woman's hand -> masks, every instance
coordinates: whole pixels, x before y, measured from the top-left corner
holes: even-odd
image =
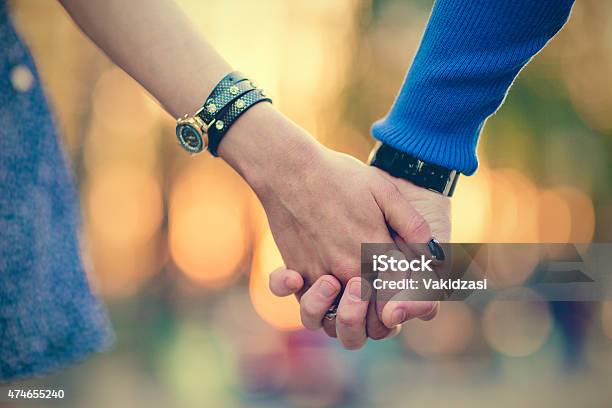
[[[263,204],[275,240],[287,267],[298,272],[305,279],[302,293],[317,281],[319,277],[331,274],[343,285],[360,274],[360,243],[394,243],[389,226],[406,242],[421,243],[429,241],[432,237],[428,224],[403,195],[392,178],[387,177],[384,172],[368,166],[349,156],[324,148],[300,128],[285,118],[267,104],[260,104],[247,112],[230,130],[220,147],[220,155],[240,173],[251,186]],[[371,306],[366,333],[372,338],[385,338],[391,331],[377,319],[375,307]],[[312,329],[320,327],[321,323],[309,309],[305,308],[302,315],[304,326]],[[321,284],[321,289],[330,297],[334,297],[342,290],[339,284],[330,286]],[[336,328],[332,321],[324,320],[324,327],[328,334],[336,336]]]

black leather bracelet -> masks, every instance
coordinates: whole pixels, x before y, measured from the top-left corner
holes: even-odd
[[[235,72],[228,75],[217,85],[200,110],[195,114],[204,121],[208,127],[216,119],[229,104],[229,103],[250,91],[256,89],[252,81],[245,77],[240,72]]]
[[[370,164],[383,170],[395,177],[403,178],[411,182],[416,185],[427,189],[450,197],[453,193],[460,173],[455,170],[449,169],[432,163],[428,163],[388,145],[380,144],[371,152]]]
[[[208,137],[207,133],[208,129],[214,121],[220,110],[224,108],[222,102],[226,101],[225,105],[232,100],[234,94],[239,95],[245,84],[251,87],[252,85],[242,73],[235,71],[228,74],[219,81],[207,99],[207,102],[192,116],[187,114],[182,117],[177,119],[176,136],[180,146],[191,154],[196,154],[207,148],[208,142]],[[237,86],[238,92],[234,91]],[[232,92],[228,92],[231,88]]]
[[[264,91],[260,89],[256,89],[248,92],[231,103],[227,107],[216,119],[214,123],[208,131],[209,142],[208,149],[213,156],[218,157],[218,148],[223,138],[229,129],[238,118],[251,107],[260,102],[272,102],[271,98],[266,95]]]
[[[228,129],[241,114],[253,105],[259,102],[266,101],[273,102],[265,94],[263,90],[257,89],[255,84],[238,71],[234,71],[222,78],[213,90],[203,105],[193,116],[185,115],[177,120],[176,135],[180,145],[191,154],[196,154],[207,148],[216,157],[218,145]]]

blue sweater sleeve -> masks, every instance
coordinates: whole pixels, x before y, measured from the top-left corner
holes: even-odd
[[[387,116],[373,125],[372,132],[376,139],[426,161],[455,169],[467,175],[473,174],[477,167],[476,147],[480,131],[487,117],[498,109],[517,74],[529,61],[560,29],[567,20],[574,0],[436,0],[419,49],[395,102]]]

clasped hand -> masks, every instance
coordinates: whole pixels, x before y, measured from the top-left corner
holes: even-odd
[[[323,328],[328,335],[338,337],[344,347],[350,349],[360,348],[368,337],[375,339],[385,338],[397,331],[396,326],[411,318],[431,319],[437,311],[438,303],[434,301],[391,301],[386,304],[362,300],[362,289],[366,295],[370,289],[367,282],[360,278],[360,243],[420,244],[424,254],[427,250],[424,244],[433,237],[447,242],[450,230],[449,199],[418,187],[404,180],[393,177],[381,170],[364,164],[353,157],[323,147],[297,126],[284,118],[266,118],[275,124],[264,131],[251,126],[249,138],[254,144],[260,130],[265,134],[267,150],[262,153],[262,158],[252,155],[235,166],[255,191],[265,210],[273,236],[286,265],[271,274],[270,287],[273,293],[279,296],[295,294],[300,301],[300,313],[304,326],[309,329]],[[323,317],[344,287],[335,319],[329,320]],[[224,143],[223,149],[238,148],[230,145],[248,135],[240,135]],[[279,140],[281,148],[274,143]]]

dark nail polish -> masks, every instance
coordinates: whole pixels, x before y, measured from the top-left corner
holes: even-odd
[[[434,238],[432,238],[429,242],[428,240],[427,246],[431,254],[435,260],[441,261],[445,260],[445,255],[443,250],[438,241]]]

